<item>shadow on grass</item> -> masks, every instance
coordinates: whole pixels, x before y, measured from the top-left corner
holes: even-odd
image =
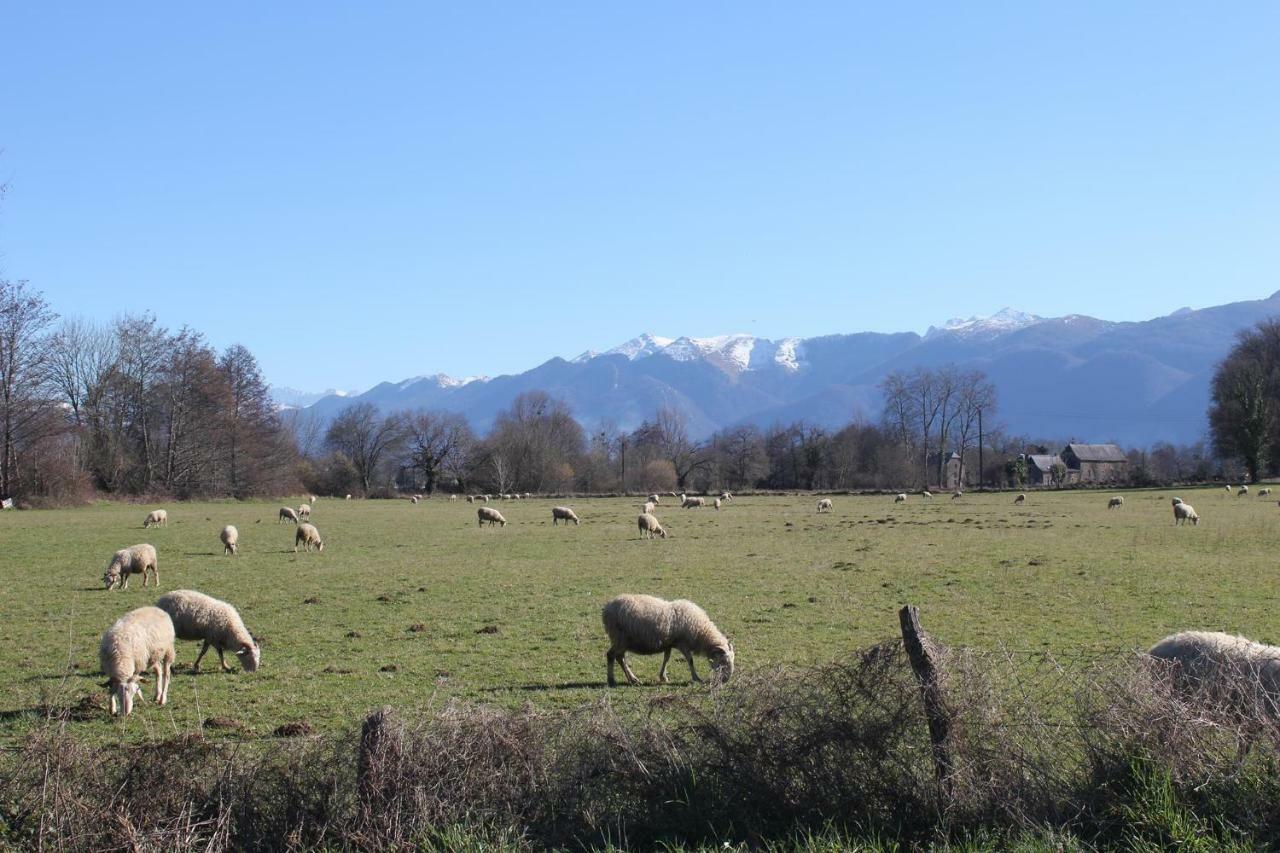
[[[502,687],[492,687],[484,688],[479,692],[490,693],[500,693],[514,690],[528,692],[547,692],[559,690],[590,689],[603,689],[609,687],[605,681],[583,681],[581,682],[568,682],[556,684],[530,684]],[[666,688],[686,686],[694,686],[692,682],[675,682],[666,684],[658,683],[642,683],[638,685],[629,685],[620,682],[616,689],[643,689]]]

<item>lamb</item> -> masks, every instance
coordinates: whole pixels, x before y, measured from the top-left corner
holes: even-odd
[[[580,524],[579,518],[571,507],[563,506],[552,507],[553,526],[557,525],[559,520],[565,520],[567,524],[571,520],[576,526]]]
[[[656,505],[660,503],[658,494],[654,493],[649,495],[647,499],[649,503]]]
[[[148,529],[151,525],[162,526],[167,526],[168,517],[166,509],[158,509],[150,512],[144,520],[143,527]]]
[[[656,503],[651,500],[646,502],[643,506],[643,512],[647,514],[652,514],[656,508]]]
[[[659,674],[659,682],[667,683],[666,669],[673,649],[679,651],[685,658],[694,682],[702,683],[693,664],[693,653],[708,657],[711,666],[713,681],[726,681],[732,676],[734,664],[734,647],[698,605],[686,600],[668,601],[648,595],[621,595],[608,602],[602,610],[602,620],[611,644],[607,653],[607,678],[609,686],[616,686],[614,671],[615,660],[620,665],[628,682],[634,686],[640,682],[624,658],[628,652],[645,655],[661,652],[665,655]]]
[[[934,495],[929,491],[924,489],[921,493],[922,498],[931,499]]]
[[[1014,502],[1015,505],[1020,505],[1026,503],[1026,497],[1025,493],[1020,493],[1015,497]]]
[[[705,506],[705,499],[701,497],[684,497],[682,500],[681,508],[699,508]]]
[[[289,507],[281,507],[279,511],[278,520],[278,524],[287,520],[297,524],[299,521],[298,515],[296,511]]]
[[[228,603],[193,590],[175,590],[160,597],[155,606],[167,613],[171,619],[177,640],[204,641],[201,650],[192,666],[193,672],[199,670],[200,661],[211,647],[217,651],[221,667],[224,672],[231,672],[225,661],[224,651],[233,650],[245,672],[254,672],[259,667],[261,650],[258,643],[245,626],[237,610]]]
[[[638,516],[637,521],[641,538],[648,538],[652,539],[655,535],[664,539],[667,538],[667,532],[660,524],[657,518],[650,513],[645,512]]]
[[[1179,501],[1173,504],[1173,513],[1175,521],[1175,526],[1183,523],[1189,521],[1194,525],[1198,525],[1199,520],[1199,516],[1191,505],[1179,500]]]
[[[817,513],[831,512],[833,507],[832,499],[828,498],[822,498],[817,503]]]
[[[1107,507],[1108,510],[1123,507],[1124,503],[1124,498],[1121,496],[1114,496],[1109,499]]]
[[[1247,484],[1241,486],[1237,493],[1237,497],[1247,495],[1249,491],[1249,488]]]
[[[1270,487],[1261,489],[1258,493],[1258,497],[1262,498],[1270,496],[1273,490]]]
[[[167,704],[172,665],[175,658],[175,630],[171,618],[165,611],[152,605],[135,609],[122,616],[105,631],[100,642],[99,655],[100,666],[107,679],[107,685],[111,696],[110,709],[112,715],[128,715],[133,711],[133,698],[141,696],[140,677],[143,672],[154,670],[157,676],[155,701],[161,705]]]
[[[302,504],[298,507],[297,514],[299,519],[309,519],[311,514],[311,507],[307,504]]]
[[[490,507],[481,507],[477,509],[478,521],[478,525],[482,527],[487,521],[491,527],[496,522],[504,527],[507,522],[498,510]]]
[[[901,503],[907,501],[907,495],[904,493],[898,493],[894,498],[894,503]]]
[[[158,562],[156,549],[152,545],[143,543],[135,545],[115,552],[103,576],[105,587],[109,590],[118,585],[120,589],[127,589],[130,574],[143,574],[144,589],[147,584],[147,571],[153,572],[156,587],[158,587]]]
[[[322,552],[324,544],[316,527],[309,523],[300,523],[295,534],[295,541],[294,552],[297,552],[299,544],[303,545],[304,551],[311,551],[314,545],[316,552]]]
[[[713,504],[715,510],[719,511],[721,508],[722,502],[721,498],[718,497],[714,499]]]
[[[238,543],[238,531],[236,527],[232,525],[225,525],[220,534],[220,539],[224,545],[224,555],[236,555]]]

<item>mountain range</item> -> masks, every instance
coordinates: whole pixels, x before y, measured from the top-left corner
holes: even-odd
[[[571,360],[555,357],[521,374],[460,379],[438,374],[381,383],[360,394],[328,393],[311,402],[302,391],[276,395],[282,406],[301,406],[326,421],[354,401],[371,402],[383,410],[427,408],[462,413],[482,434],[519,393],[538,389],[565,400],[588,430],[606,421],[622,429],[632,429],[665,405],[684,412],[692,435],[701,438],[727,426],[746,423],[764,426],[801,419],[832,428],[856,418],[877,420],[882,406],[878,384],[890,371],[949,365],[984,370],[999,391],[997,421],[1012,433],[1057,440],[1112,441],[1143,447],[1157,441],[1189,442],[1204,437],[1211,374],[1240,331],[1280,314],[1279,291],[1267,298],[1195,310],[1185,309],[1142,322],[1111,322],[1083,315],[1047,318],[1008,309],[991,316],[951,320],[924,333],[862,333],[770,340],[740,334],[702,338],[641,335],[606,352],[585,352]]]

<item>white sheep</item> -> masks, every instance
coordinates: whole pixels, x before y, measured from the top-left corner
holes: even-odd
[[[345,500],[349,501],[353,499],[351,494],[346,494],[344,500]]]
[[[904,503],[907,499],[907,495],[904,493],[900,493],[894,496],[894,503]]]
[[[644,655],[664,653],[663,662],[659,674],[659,682],[667,683],[666,671],[673,648],[686,658],[693,682],[701,682],[693,663],[694,653],[709,659],[715,681],[726,681],[732,676],[734,665],[734,649],[732,644],[714,624],[702,608],[688,600],[667,601],[650,595],[621,595],[608,602],[602,610],[602,620],[611,645],[607,653],[607,678],[609,686],[615,686],[614,663],[620,664],[629,684],[640,684],[624,657],[629,652]]]
[[[552,507],[553,526],[557,525],[559,520],[563,520],[567,522],[572,521],[576,526],[580,524],[579,518],[571,507],[563,506]]]
[[[468,503],[473,503],[476,501],[476,497],[472,495],[468,495],[466,499]]]
[[[324,544],[316,527],[309,523],[300,523],[295,534],[295,541],[294,552],[297,552],[299,543],[303,546],[304,551],[311,551],[313,546],[317,552],[322,552]]]
[[[730,501],[733,499],[733,495],[727,491],[723,491],[720,496],[721,501]]]
[[[232,671],[225,661],[224,652],[231,649],[237,657],[244,672],[254,672],[259,667],[261,652],[258,643],[245,626],[237,610],[228,603],[193,590],[176,590],[160,597],[155,606],[167,613],[171,619],[177,639],[190,641],[203,640],[202,648],[192,666],[193,671],[198,671],[201,659],[211,647],[216,650],[223,672]]]
[[[1247,484],[1241,486],[1237,492],[1237,497],[1247,495],[1249,492],[1249,488]]]
[[[415,495],[409,498],[410,503],[415,505],[419,503],[419,496]]]
[[[153,545],[142,543],[115,552],[103,576],[104,586],[109,590],[118,585],[120,589],[127,589],[130,574],[142,574],[144,589],[147,584],[147,571],[152,572],[156,587],[158,587],[158,560],[156,550]]]
[[[157,509],[150,512],[144,520],[143,527],[148,528],[153,525],[160,526],[167,526],[168,516],[167,511],[163,509]]]
[[[1228,484],[1224,487],[1227,495],[1230,496],[1233,491],[1233,485]]]
[[[1015,497],[1014,502],[1015,505],[1020,505],[1026,502],[1026,493],[1020,493]]]
[[[1182,499],[1176,496],[1172,498],[1172,504],[1175,505],[1183,503]]]
[[[954,490],[951,496],[951,500],[958,500],[963,496],[963,492],[959,490]]]
[[[934,496],[932,493],[926,489],[927,490],[922,490],[921,495],[923,498],[930,499]]]
[[[238,544],[238,531],[236,527],[232,525],[225,525],[220,534],[220,539],[224,546],[224,555],[236,555]]]
[[[1273,490],[1269,487],[1261,489],[1258,493],[1258,497],[1262,498],[1270,496]]]
[[[1114,496],[1109,499],[1107,507],[1108,510],[1123,507],[1124,503],[1124,498],[1121,496]]]
[[[1280,647],[1261,644],[1240,636],[1220,632],[1188,631],[1167,636],[1152,647],[1147,654],[1170,664],[1179,689],[1195,697],[1221,703],[1232,712],[1248,711],[1241,705],[1261,699],[1268,715],[1275,716],[1276,700],[1280,695]],[[1248,736],[1240,746],[1240,758],[1248,752],[1252,740]]]
[[[112,715],[129,715],[133,709],[133,699],[142,695],[139,683],[141,674],[152,669],[157,675],[155,701],[161,705],[167,704],[172,665],[175,658],[175,630],[170,616],[158,607],[148,606],[135,609],[122,616],[105,631],[100,641],[99,656],[101,670],[107,677],[107,684],[111,697],[110,707]]]
[[[653,515],[649,513],[641,513],[637,519],[638,527],[641,538],[652,538],[659,535],[663,539],[667,538],[667,532],[660,524],[657,518]]]
[[[682,501],[681,508],[702,508],[705,504],[705,499],[701,497],[682,497]]]
[[[722,502],[722,498],[716,497],[713,502],[714,509],[718,511],[721,509]]]
[[[656,508],[656,503],[650,500],[646,502],[643,506],[643,512],[647,514],[653,514]]]
[[[309,495],[309,503],[313,505],[317,502],[318,498],[314,495]]]
[[[289,507],[281,507],[278,516],[278,524],[286,521],[290,521],[296,524],[299,522],[298,514],[295,510]]]
[[[1191,505],[1181,501],[1173,504],[1173,513],[1175,522],[1175,526],[1183,523],[1189,521],[1194,525],[1198,525],[1199,520],[1199,516]]]
[[[457,501],[459,498],[457,494],[455,493],[451,493],[449,497],[450,502],[451,501]]]
[[[660,504],[659,495],[655,493],[649,495],[647,499],[649,503],[656,505]]]
[[[311,513],[311,506],[307,504],[302,504],[298,507],[297,514],[297,518],[302,519],[309,520]]]
[[[833,508],[833,504],[831,498],[822,498],[817,503],[817,513],[831,512]]]
[[[482,527],[487,520],[490,526],[497,523],[504,528],[507,523],[505,519],[497,509],[489,507],[481,507],[477,509],[478,525]]]

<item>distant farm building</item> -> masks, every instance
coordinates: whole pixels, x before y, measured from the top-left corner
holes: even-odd
[[[1129,460],[1121,448],[1114,444],[1087,444],[1069,443],[1060,455],[1067,468],[1067,482],[1084,484],[1099,483],[1113,483],[1128,479],[1129,473]]]
[[[1055,454],[1029,454],[1025,455],[1026,463],[1026,481],[1028,485],[1055,485],[1053,470],[1055,466],[1065,466],[1061,457]]]

